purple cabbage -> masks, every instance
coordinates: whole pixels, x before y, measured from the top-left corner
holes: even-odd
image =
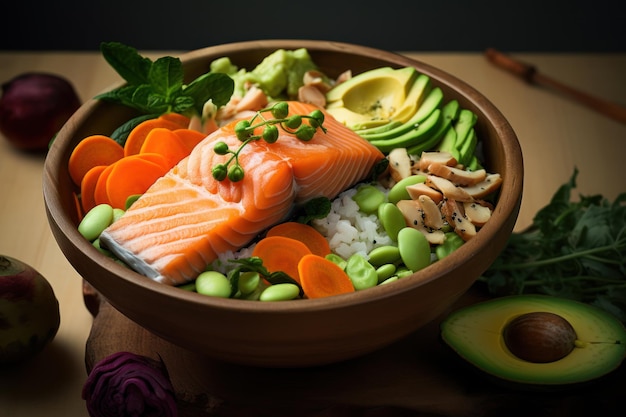
[[[86,402],[87,409],[91,417],[174,417],[178,415],[174,390],[163,363],[147,357],[127,352],[118,352],[104,358],[94,366],[85,383],[82,393],[82,397]]]

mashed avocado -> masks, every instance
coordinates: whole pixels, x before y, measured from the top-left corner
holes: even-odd
[[[308,52],[304,47],[296,50],[289,50],[279,49],[269,55],[251,71],[240,69],[227,57],[220,58],[212,62],[210,68],[212,72],[226,73],[232,77],[235,83],[234,95],[242,96],[245,90],[244,86],[246,82],[251,82],[256,84],[272,98],[284,97],[289,98],[296,98],[299,87],[303,85],[303,75],[310,70],[317,69]]]

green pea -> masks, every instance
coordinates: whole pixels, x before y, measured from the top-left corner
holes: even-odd
[[[244,171],[240,164],[236,164],[229,167],[227,172],[227,176],[229,180],[233,182],[237,182],[242,180],[244,176]]]
[[[354,254],[348,258],[345,270],[352,282],[356,291],[373,287],[378,284],[378,276],[375,267],[368,262],[364,257],[358,254]]]
[[[297,285],[290,283],[281,283],[267,287],[261,294],[259,300],[262,301],[283,301],[295,299],[299,295],[300,291],[299,287]]]
[[[303,124],[302,125],[298,127],[295,134],[298,139],[305,142],[311,140],[314,136],[316,132],[316,128],[313,127],[309,125]]]
[[[376,269],[376,270],[378,281],[378,283],[381,283],[386,280],[393,276],[395,274],[397,267],[393,264],[385,264],[380,266]]]
[[[368,184],[360,186],[355,194],[352,198],[356,203],[359,207],[360,211],[367,214],[375,213],[378,210],[379,206],[385,202],[386,198],[385,194],[379,189]]]
[[[278,128],[274,125],[266,125],[264,128],[262,135],[264,141],[268,143],[275,143],[279,137],[279,133]]]
[[[370,263],[376,267],[380,266],[384,264],[392,264],[400,260],[400,255],[398,247],[390,245],[385,245],[373,249],[368,255],[368,259]]]
[[[92,242],[113,222],[113,208],[108,204],[99,204],[87,212],[78,227],[79,233],[88,240]]]
[[[289,110],[288,103],[284,102],[278,102],[272,106],[271,110],[272,116],[278,119],[282,119],[287,117]]]
[[[255,272],[245,272],[240,274],[238,282],[238,288],[241,294],[245,295],[253,293],[254,291],[259,285],[261,279],[259,273]]]
[[[229,151],[229,147],[226,143],[222,141],[218,141],[214,146],[214,152],[219,155],[226,155]]]
[[[196,291],[200,294],[216,297],[229,298],[231,294],[232,290],[230,282],[224,274],[216,271],[204,271],[196,279]]]
[[[347,263],[347,261],[340,256],[333,253],[332,253],[325,255],[325,258],[338,265],[340,268],[345,270]]]
[[[464,240],[455,232],[448,232],[444,234],[445,238],[444,243],[438,245],[435,249],[435,254],[437,255],[437,259],[440,260],[444,258],[449,255],[460,247],[464,244]]]
[[[380,221],[384,229],[391,239],[393,241],[397,241],[399,231],[406,226],[406,221],[400,209],[393,203],[388,202],[382,204],[379,206],[378,215]]]
[[[429,265],[430,263],[430,245],[423,233],[416,229],[409,227],[404,227],[398,234],[398,246],[403,263],[410,269],[415,272]]]
[[[389,190],[388,195],[388,201],[395,203],[401,200],[406,199],[410,199],[410,195],[406,189],[407,186],[413,185],[418,183],[422,183],[426,181],[426,176],[417,174],[419,175],[414,175],[404,178],[399,181]]]

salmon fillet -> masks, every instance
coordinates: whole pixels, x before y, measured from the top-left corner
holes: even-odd
[[[266,229],[288,218],[295,206],[314,198],[323,196],[330,199],[367,177],[374,165],[384,157],[378,149],[326,113],[326,134],[319,129],[310,141],[304,142],[281,130],[278,141],[270,145],[262,140],[249,143],[239,154],[239,161],[245,172],[243,180],[238,182],[218,181],[212,177],[211,168],[230,156],[214,154],[213,148],[216,141],[224,141],[234,150],[241,144],[234,131],[234,122],[215,131],[194,148],[190,155],[157,181],[127,210],[125,214],[102,233],[100,242],[136,271],[160,282],[176,285],[191,281],[222,253],[238,250],[246,246]],[[307,114],[318,107],[298,102],[289,102],[290,114]]]

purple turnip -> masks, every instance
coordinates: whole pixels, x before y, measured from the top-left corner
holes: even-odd
[[[58,330],[60,323],[59,303],[49,282],[37,271],[27,264],[11,257],[0,255],[0,366],[7,364],[15,364],[35,355],[54,338]]]
[[[72,84],[62,77],[53,74],[32,72],[22,74],[2,84],[2,95],[0,99],[0,132],[11,144],[21,150],[34,152],[47,150],[50,142],[58,131],[69,118],[82,104]]]

